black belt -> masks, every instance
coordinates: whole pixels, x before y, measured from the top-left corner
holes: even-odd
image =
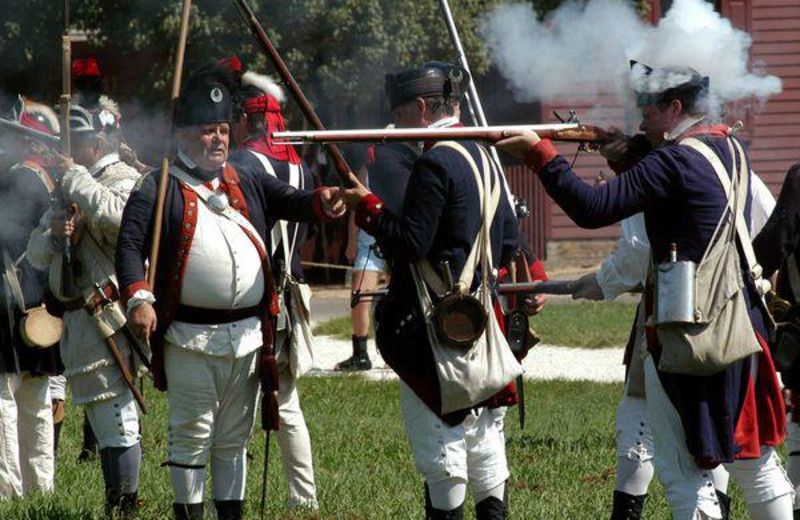
[[[179,304],[175,316],[173,320],[193,324],[200,324],[205,325],[230,323],[240,321],[248,318],[260,316],[263,308],[259,305],[245,308],[233,309],[213,309],[188,306]]]

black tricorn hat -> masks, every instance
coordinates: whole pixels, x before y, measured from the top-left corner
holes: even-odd
[[[634,75],[633,81],[637,99],[637,106],[656,105],[662,104],[673,99],[690,99],[694,101],[706,95],[709,89],[710,81],[709,76],[703,76],[696,70],[690,67],[669,67],[655,68],[631,59],[630,65]]]
[[[454,64],[435,61],[424,63],[421,67],[393,74],[385,74],[385,90],[392,108],[399,106],[417,97],[425,97],[442,96],[446,98],[460,99],[470,80],[468,72],[464,68]]]
[[[176,116],[176,126],[182,127],[227,122],[232,120],[233,110],[238,88],[236,78],[232,72],[213,63],[197,69],[191,73],[181,93]]]

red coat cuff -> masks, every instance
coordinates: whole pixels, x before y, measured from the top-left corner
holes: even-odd
[[[535,259],[530,265],[530,269],[529,269],[532,281],[548,281],[548,276],[545,270],[544,265],[539,259]]]
[[[130,298],[133,297],[136,292],[140,290],[144,290],[152,292],[151,288],[146,280],[141,280],[143,281],[136,282],[130,285],[123,290],[121,296],[122,303],[124,308],[127,309],[127,305]]]
[[[324,187],[313,190],[313,210],[318,219],[325,221],[332,221],[336,218],[332,216],[325,212],[323,205],[322,198],[322,192],[328,190],[329,188]]]
[[[552,142],[548,139],[543,139],[528,151],[523,158],[524,163],[535,172],[537,173],[541,170],[550,162],[559,155]]]
[[[358,227],[364,230],[373,236],[377,229],[378,218],[384,210],[384,204],[380,198],[370,192],[362,199],[356,208],[355,217],[355,222]]]

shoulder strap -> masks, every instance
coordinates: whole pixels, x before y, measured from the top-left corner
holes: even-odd
[[[731,178],[718,155],[706,144],[695,138],[684,139],[680,144],[696,150],[708,160],[715,172],[728,198],[728,207],[733,206],[735,232],[744,253],[750,276],[755,280],[761,279],[762,270],[756,259],[753,249],[748,227],[744,218],[744,210],[749,191],[749,176],[750,172],[745,155],[739,143],[730,138],[726,139],[731,154],[733,173]],[[723,211],[720,224],[725,220],[727,211]],[[704,258],[709,253],[707,248]]]
[[[284,271],[287,273],[291,272],[291,258],[293,254],[299,226],[295,226],[291,243],[288,239],[288,226],[287,222],[283,220],[279,220],[273,227],[271,231],[271,238],[272,246],[270,254],[274,254],[279,244],[283,243]],[[261,164],[268,175],[278,179],[277,174],[270,160],[263,154],[252,150],[248,150]],[[290,183],[293,187],[302,189],[303,176],[299,165],[289,163]]]
[[[462,291],[468,291],[472,284],[476,268],[481,263],[485,273],[489,266],[490,260],[485,256],[492,253],[489,238],[489,229],[500,200],[501,186],[497,179],[492,184],[492,176],[496,176],[496,171],[490,167],[484,150],[480,147],[483,170],[479,169],[477,163],[463,145],[453,141],[443,141],[434,145],[434,147],[448,147],[459,153],[465,160],[474,174],[481,207],[481,225],[480,230],[473,244],[464,266],[458,278],[457,284]],[[438,294],[443,294],[445,290],[444,283],[431,265],[427,258],[423,258],[419,263],[420,271],[427,284]],[[484,280],[488,279],[484,273]],[[488,187],[488,197],[486,191]]]

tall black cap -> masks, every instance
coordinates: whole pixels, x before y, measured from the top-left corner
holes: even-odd
[[[460,99],[469,83],[469,75],[464,68],[454,64],[436,61],[424,63],[421,67],[393,74],[385,74],[385,90],[392,108],[399,106],[417,97],[427,97],[440,96],[453,99]]]
[[[231,122],[237,88],[236,79],[231,72],[215,64],[211,64],[200,68],[192,72],[182,90],[176,116],[176,126],[181,127],[227,122]]]

